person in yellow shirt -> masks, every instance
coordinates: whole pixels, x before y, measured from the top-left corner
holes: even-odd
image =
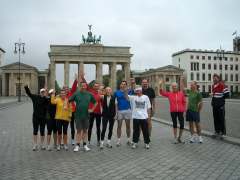
[[[56,112],[55,116],[57,128],[57,134],[58,132],[57,139],[57,150],[60,151],[60,147],[62,135],[63,133],[64,149],[67,150],[68,150],[67,139],[67,133],[68,125],[71,120],[72,111],[71,106],[71,105],[68,101],[68,99],[66,95],[66,91],[63,89],[62,89],[59,96],[55,97],[55,91],[51,97],[51,102],[52,104],[56,104]]]

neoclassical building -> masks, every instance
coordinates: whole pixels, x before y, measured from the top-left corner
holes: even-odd
[[[39,93],[39,89],[44,87],[48,82],[48,70],[40,71],[35,67],[22,63],[20,63],[20,85],[19,82],[19,63],[17,62],[13,63],[0,67],[0,83],[1,87],[0,92],[1,96],[17,96],[19,91],[18,91],[20,87],[21,91],[21,95],[25,95],[24,85],[28,85],[33,93]]]
[[[169,91],[170,89],[171,91],[170,86],[172,82],[176,82],[179,83],[180,79],[180,78],[183,74],[184,70],[175,66],[171,65],[167,65],[167,66],[160,67],[155,69],[151,69],[144,71],[132,71],[131,74],[132,77],[135,78],[136,83],[139,84],[141,83],[141,80],[146,79],[149,81],[149,85],[155,90],[156,95],[160,94],[159,93],[159,81],[162,80],[163,80],[165,89]]]

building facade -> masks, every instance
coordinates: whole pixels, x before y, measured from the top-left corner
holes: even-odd
[[[2,66],[4,60],[4,56],[5,52],[0,46],[0,66]]]
[[[233,47],[234,51],[230,51],[216,50],[217,51],[209,50],[205,50],[187,49],[177,52],[172,55],[172,61],[173,65],[185,70],[184,76],[185,76],[187,82],[187,86],[190,87],[190,83],[193,81],[197,81],[200,87],[200,91],[203,92],[211,93],[212,78],[215,73],[220,75],[221,79],[226,82],[225,83],[231,92],[236,93],[240,92],[240,38],[236,37],[233,41]]]
[[[0,92],[1,96],[17,96],[19,92],[19,87],[21,90],[21,95],[25,95],[24,85],[28,85],[30,88],[32,93],[37,94],[39,93],[39,89],[45,87],[45,85],[47,85],[48,70],[42,71],[40,71],[35,67],[22,63],[20,63],[20,77],[19,74],[19,63],[18,62],[10,64],[0,67],[1,75],[0,73],[1,79],[0,83],[1,87]]]
[[[151,69],[141,72],[143,71],[132,71],[131,74],[132,77],[135,78],[136,83],[139,84],[141,83],[141,80],[146,79],[149,81],[149,86],[153,88],[157,96],[159,93],[159,81],[162,80],[165,86],[164,86],[167,91],[170,91],[171,89],[171,84],[172,82],[176,82],[179,83],[180,81],[180,77],[184,75],[183,74],[184,70],[175,66],[171,65],[166,65],[168,66],[160,67],[155,69]]]

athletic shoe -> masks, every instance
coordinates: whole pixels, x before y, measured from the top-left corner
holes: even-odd
[[[133,144],[132,143],[129,139],[127,142],[127,146],[128,144],[129,146]]]
[[[47,146],[46,150],[49,151],[51,151],[51,149],[50,145],[47,145]]]
[[[57,151],[60,151],[61,147],[60,145],[57,145]]]
[[[66,145],[64,145],[64,148],[67,152],[68,150],[68,146]]]
[[[119,140],[118,139],[116,145],[118,148],[121,144],[120,138]]]
[[[101,144],[99,140],[97,143],[97,146],[100,146]]]
[[[133,143],[132,145],[132,149],[136,149],[136,143]]]
[[[104,142],[102,140],[100,143],[100,149],[103,149],[104,147]]]
[[[37,151],[38,148],[37,144],[34,144],[32,149],[33,151]]]
[[[198,136],[198,141],[199,143],[203,143],[203,140],[202,136]]]
[[[145,148],[148,149],[150,148],[150,145],[149,144],[145,144]]]
[[[216,138],[219,137],[219,133],[215,132],[212,136],[212,138]]]
[[[173,143],[176,144],[180,143],[179,142],[177,138],[174,138],[174,139]]]
[[[110,140],[108,140],[107,145],[108,148],[112,148],[112,145]]]
[[[76,152],[78,152],[80,148],[79,145],[76,145],[73,151]]]
[[[85,144],[83,148],[85,149],[83,150],[87,152],[90,151],[90,148],[86,145]]]
[[[193,134],[190,139],[190,143],[195,143],[195,136]]]
[[[182,138],[179,138],[177,139],[179,143],[185,143],[180,139]]]
[[[41,150],[45,150],[47,148],[43,145],[41,145]]]
[[[57,145],[55,143],[54,145],[54,149],[57,149]]]
[[[71,143],[73,147],[75,144],[75,140],[73,139],[71,139]]]
[[[62,149],[64,149],[64,144],[61,144],[60,147]]]

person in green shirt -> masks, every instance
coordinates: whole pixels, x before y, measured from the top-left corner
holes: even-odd
[[[80,82],[80,90],[76,91],[69,99],[69,102],[75,101],[76,105],[75,120],[77,132],[77,136],[76,139],[77,143],[74,149],[74,152],[78,152],[80,148],[80,143],[82,139],[83,142],[83,147],[85,151],[89,151],[90,149],[87,145],[86,143],[87,133],[89,125],[89,113],[93,112],[97,104],[92,94],[87,91],[87,84],[84,82]],[[94,104],[93,108],[91,109],[87,108],[89,107],[90,102]]]
[[[198,86],[196,82],[194,81],[193,81],[190,86],[191,86],[191,89],[188,94],[188,103],[186,117],[186,121],[189,121],[189,126],[191,135],[190,142],[191,143],[197,142],[202,143],[203,141],[203,140],[201,136],[200,116],[200,112],[202,108],[202,96],[198,90]],[[195,135],[194,126],[195,126],[197,131],[197,135]]]

